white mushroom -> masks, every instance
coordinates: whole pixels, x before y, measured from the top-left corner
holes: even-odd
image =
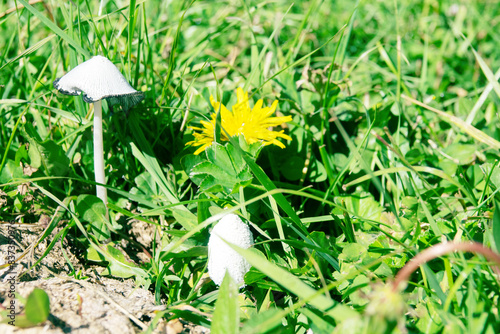
[[[221,286],[226,270],[238,286],[244,286],[244,276],[249,270],[251,266],[244,258],[226,243],[230,243],[245,249],[249,248],[253,243],[253,236],[247,224],[243,223],[239,216],[232,214],[228,214],[221,219],[213,229],[208,244],[208,274],[215,284]]]
[[[113,63],[105,57],[101,56],[96,56],[79,65],[59,79],[56,79],[53,84],[55,88],[63,94],[72,95],[82,95],[85,102],[94,104],[94,159],[95,179],[97,183],[105,184],[102,130],[102,99],[106,99],[111,107],[116,104],[122,105],[122,109],[126,111],[141,101],[144,97],[143,93],[132,88],[125,78]],[[105,187],[97,185],[97,197],[101,198],[107,207],[107,192]]]

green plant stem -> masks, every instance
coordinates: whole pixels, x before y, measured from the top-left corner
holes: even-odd
[[[408,280],[413,272],[422,265],[436,258],[446,254],[458,251],[475,253],[480,254],[487,258],[490,261],[494,262],[496,266],[497,274],[500,273],[500,255],[479,243],[475,242],[446,242],[444,243],[440,243],[426,249],[417,255],[400,270],[396,276],[393,285],[393,290],[396,291],[400,285]]]

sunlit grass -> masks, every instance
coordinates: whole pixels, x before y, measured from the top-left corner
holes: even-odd
[[[455,252],[422,265],[410,276],[405,291],[395,297],[387,288],[401,268],[417,254],[441,242],[478,242],[495,251],[500,249],[500,217],[495,209],[500,183],[498,168],[500,134],[498,116],[500,89],[496,80],[499,65],[497,23],[500,6],[493,2],[363,2],[297,1],[249,2],[109,1],[99,13],[100,2],[20,1],[0,4],[0,129],[2,202],[0,219],[32,224],[43,214],[56,218],[41,237],[50,240],[64,236],[81,250],[81,263],[109,261],[104,273],[119,278],[135,277],[137,285],[150,289],[166,310],[157,314],[167,320],[179,317],[222,333],[225,323],[241,333],[304,333],[310,328],[315,333],[399,333],[499,333],[498,277],[492,263],[479,256]],[[97,53],[110,59],[133,86],[145,93],[145,100],[128,113],[112,112],[104,106],[104,149],[111,221],[101,219],[105,209],[96,198],[92,154],[92,108],[79,97],[62,96],[53,89],[52,81]],[[261,98],[265,107],[277,101],[276,116],[292,120],[283,126],[286,148],[263,146],[242,137],[222,138],[224,123],[213,119],[212,146],[197,152],[185,144],[196,138],[192,129],[215,112],[210,98],[230,107],[238,103],[234,91],[240,87],[248,94],[251,107]],[[249,250],[236,249],[253,267],[245,278],[246,287],[240,290],[225,280],[220,289],[206,277],[208,231],[225,211],[237,213],[251,225],[256,244]],[[151,225],[158,237],[146,248],[148,261],[131,262],[124,254],[136,250],[119,247],[121,240],[131,240],[128,223],[135,219]],[[111,231],[111,244],[96,242],[104,229]],[[62,221],[66,225],[56,237],[49,232]],[[185,306],[197,308],[197,312],[178,311]],[[31,185],[25,193],[19,184]]]

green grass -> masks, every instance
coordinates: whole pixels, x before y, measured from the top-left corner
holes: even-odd
[[[99,16],[99,1],[46,1],[29,5],[23,0],[0,4],[0,177],[1,195],[0,220],[33,224],[46,214],[53,219],[41,237],[54,245],[63,237],[80,249],[80,263],[70,263],[71,268],[107,263],[105,274],[122,278],[135,277],[137,284],[149,288],[166,308],[149,326],[152,331],[162,316],[167,320],[180,317],[222,333],[230,326],[242,333],[329,333],[500,333],[499,282],[494,263],[469,253],[451,253],[422,265],[410,277],[404,292],[392,291],[392,281],[401,268],[417,254],[441,242],[477,242],[496,251],[500,251],[500,217],[495,208],[499,195],[500,85],[496,80],[500,64],[498,24],[500,5],[493,1],[454,2],[450,1],[297,1],[293,5],[286,1],[109,1]],[[111,59],[135,88],[145,92],[145,100],[128,113],[104,111],[104,147],[111,222],[102,218],[105,208],[94,196],[91,109],[81,98],[59,94],[51,83],[83,61],[98,53]],[[225,143],[224,159],[192,155],[195,149],[184,144],[193,139],[191,128],[214,112],[209,100],[210,94],[229,107],[236,103],[235,88],[245,87],[253,102],[263,98],[265,106],[279,100],[278,113],[294,117],[285,130],[292,139],[283,149],[270,145],[257,152],[236,137]],[[253,266],[239,295],[233,283],[226,280],[220,290],[211,282],[205,283],[209,229],[225,207],[251,222],[256,243],[252,250],[238,250]],[[149,261],[130,261],[141,248],[129,233],[132,218],[153,225],[158,241],[148,246]],[[189,173],[200,161],[211,167],[202,177]],[[112,243],[104,245],[98,242],[109,229]],[[184,304],[200,310],[199,314],[181,310]],[[123,238],[135,246],[125,249],[118,247]],[[28,192],[21,192],[20,184],[29,184]],[[37,169],[29,176],[28,166]]]

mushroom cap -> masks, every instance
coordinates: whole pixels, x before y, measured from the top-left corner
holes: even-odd
[[[86,103],[93,103],[105,99],[112,105],[120,104],[124,110],[128,110],[144,98],[144,94],[132,88],[125,78],[115,65],[108,59],[102,56],[95,56],[90,59],[82,63],[74,68],[61,78],[55,80],[53,84],[56,89],[62,93],[68,95],[81,95]]]
[[[239,216],[232,214],[228,214],[221,219],[211,232],[208,244],[208,273],[214,283],[220,286],[227,271],[238,286],[244,286],[244,276],[249,270],[251,266],[242,256],[229,246],[226,242],[233,244],[246,249],[252,246],[253,242],[253,236],[247,224],[243,223]]]

